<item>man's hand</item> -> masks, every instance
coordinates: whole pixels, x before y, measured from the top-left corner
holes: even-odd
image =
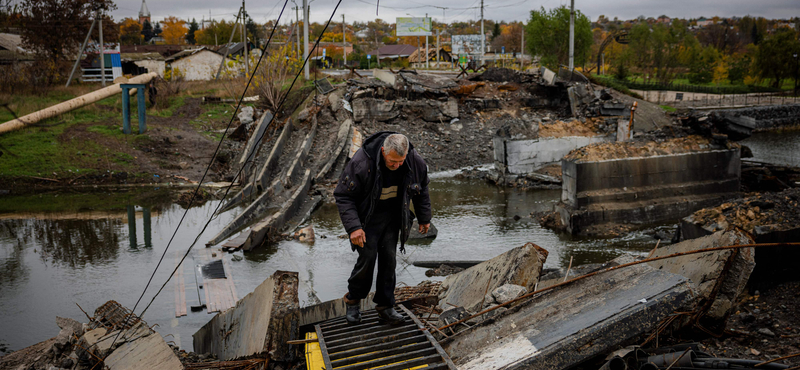
[[[350,239],[351,243],[355,245],[363,248],[366,241],[366,237],[364,232],[363,229],[359,229],[355,231],[353,231],[350,235]]]
[[[430,223],[426,224],[419,224],[419,233],[422,234],[427,234],[429,230],[430,226]]]

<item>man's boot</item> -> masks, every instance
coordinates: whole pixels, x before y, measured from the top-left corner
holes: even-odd
[[[349,324],[357,324],[361,322],[360,300],[353,300],[349,299],[349,293],[344,295],[344,299],[347,308],[346,311],[346,319]]]
[[[392,307],[377,306],[376,310],[381,321],[388,323],[391,325],[398,325],[402,324],[405,320],[403,316],[396,312],[396,310]]]

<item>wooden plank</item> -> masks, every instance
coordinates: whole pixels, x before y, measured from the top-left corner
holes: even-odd
[[[221,312],[234,307],[238,299],[233,280],[230,264],[224,257],[224,253],[221,249],[211,248],[204,248],[197,252],[198,258],[202,266],[218,259],[222,261],[226,277],[223,279],[211,279],[203,278],[206,297],[207,312]]]
[[[184,266],[181,262],[184,252],[176,251],[175,256],[176,254],[175,265],[177,270],[174,279],[174,284],[176,317],[187,316],[187,309],[185,291],[185,283],[183,270]]]

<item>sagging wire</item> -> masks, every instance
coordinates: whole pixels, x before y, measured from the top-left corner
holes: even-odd
[[[232,114],[226,129],[222,134],[218,144],[206,168],[191,197],[187,207],[182,216],[160,258],[144,289],[133,308],[130,315],[134,315],[135,311],[153,280],[157,271],[164,259],[168,250],[175,238],[180,227],[185,219],[201,188],[202,184],[215,160],[227,133],[230,128],[237,113],[242,104],[246,92],[251,83],[255,73],[252,73],[244,89],[235,109]],[[285,0],[283,8],[274,26],[269,38],[255,67],[254,72],[258,68],[274,35],[276,28],[289,0]],[[188,250],[181,262],[185,259],[191,249],[213,219],[213,214]],[[140,318],[149,307],[166,284],[166,282],[139,316]],[[225,195],[229,192],[242,169],[241,168],[227,189]],[[124,330],[120,331],[112,342],[111,347],[112,347]],[[179,264],[166,281],[168,282],[175,273],[181,264]],[[130,317],[129,315],[126,319],[126,324]]]
[[[138,317],[142,317],[147,310],[151,306],[155,299],[164,289],[188,255],[210,223],[214,218],[213,216],[204,226],[180,261],[177,266]],[[275,111],[280,111],[280,110],[286,101],[289,93],[292,89],[303,70],[302,67],[293,79],[292,83],[287,90]],[[338,0],[337,4],[328,21],[316,41],[314,47],[315,50],[320,42],[323,34],[327,29],[340,5],[342,0]],[[241,167],[234,178],[234,179],[240,175],[244,167]],[[232,187],[232,183],[226,190],[225,195],[226,197]],[[303,66],[308,63],[311,53],[309,55],[304,61]],[[266,133],[265,129],[261,137],[256,140],[261,141]],[[274,116],[270,123],[275,122],[275,118]],[[217,208],[221,207],[222,203],[220,202],[217,207]],[[258,63],[255,68],[258,69]],[[265,45],[264,51],[266,51],[266,47]],[[262,59],[264,54],[262,53]]]

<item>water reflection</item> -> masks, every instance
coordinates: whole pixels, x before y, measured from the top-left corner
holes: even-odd
[[[129,240],[129,244],[133,249],[137,249],[139,245],[137,241],[137,236],[136,207],[133,205],[127,205],[127,216]],[[152,248],[151,225],[151,213],[150,208],[144,207],[142,210],[142,219],[144,238],[144,247],[148,249]]]
[[[800,166],[800,130],[794,129],[771,132],[756,133],[746,140],[741,141],[741,144],[748,146],[752,150],[754,157],[750,160],[765,162],[778,165],[793,166]]]
[[[38,253],[41,260],[53,264],[59,264],[72,269],[82,268],[90,264],[100,264],[115,260],[119,253],[119,236],[115,229],[122,223],[119,219],[65,220],[47,220],[28,219],[24,220],[3,220],[3,228],[0,228],[0,239],[13,240],[16,246],[39,245]]]

